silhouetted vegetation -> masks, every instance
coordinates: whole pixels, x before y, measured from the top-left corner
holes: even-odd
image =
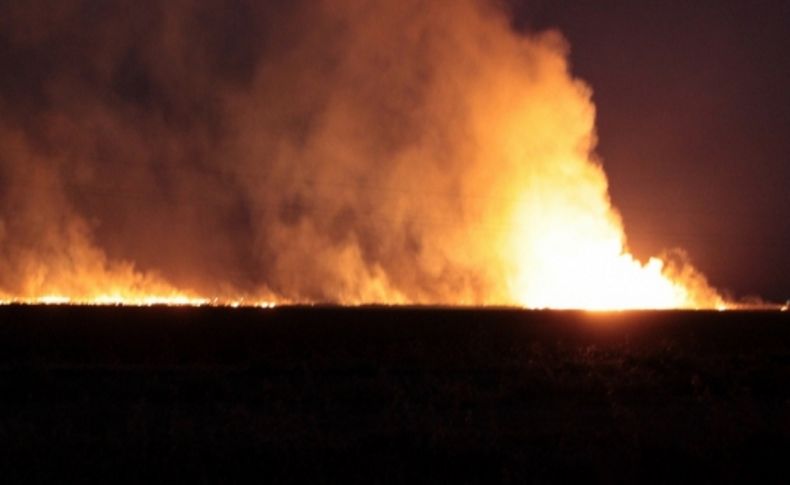
[[[283,308],[268,310],[197,308],[94,308],[13,306],[0,308],[0,440],[3,481],[68,482],[98,480],[134,482],[166,478],[187,482],[228,482],[248,477],[265,484],[309,479],[314,483],[510,482],[570,480],[664,482],[769,479],[783,467],[790,448],[790,317],[787,313],[643,312],[600,314],[500,310]]]

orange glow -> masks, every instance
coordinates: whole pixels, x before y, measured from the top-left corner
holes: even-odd
[[[266,300],[203,298],[184,295],[147,295],[125,296],[117,294],[113,295],[98,295],[94,297],[75,297],[60,295],[43,295],[38,297],[24,298],[0,298],[0,305],[20,304],[25,305],[72,305],[95,306],[207,306],[239,308],[270,308],[277,306],[275,302]]]
[[[148,45],[163,49],[140,57],[158,61],[142,67],[157,84],[172,90],[185,115],[205,104],[220,121],[201,114],[183,128],[155,109],[130,117],[109,95],[76,100],[46,116],[47,150],[32,146],[27,137],[0,126],[7,193],[2,193],[0,211],[0,302],[46,304],[266,306],[323,302],[342,304],[506,305],[532,308],[609,310],[682,308],[724,309],[733,307],[685,259],[656,256],[642,263],[629,253],[624,224],[610,199],[606,174],[596,154],[595,110],[591,88],[571,74],[568,45],[559,32],[525,33],[514,30],[509,18],[489,2],[351,1],[312,4],[294,20],[310,29],[262,25],[260,30],[288,38],[289,55],[270,55],[251,68],[245,83],[214,82],[215,72],[199,72],[202,62],[165,62],[195,58],[186,41],[162,46],[159,40],[181,38],[161,31]],[[177,32],[192,30],[176,24],[192,15],[169,15]],[[108,169],[108,156],[118,157],[118,173]],[[211,102],[198,98],[210,86]],[[199,86],[181,85],[195,79]]]
[[[697,272],[687,267],[685,273],[674,274],[665,261],[655,256],[642,264],[626,251],[622,226],[611,208],[607,208],[607,217],[596,217],[587,204],[572,204],[540,205],[539,210],[524,204],[513,209],[514,226],[521,220],[530,221],[521,230],[511,232],[506,242],[514,257],[514,273],[510,287],[516,300],[531,308],[608,310],[688,308],[693,309],[726,309],[727,305],[722,297],[707,285]],[[540,237],[524,233],[538,230]]]

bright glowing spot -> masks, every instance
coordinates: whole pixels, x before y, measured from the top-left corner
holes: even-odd
[[[45,295],[35,299],[35,303],[46,304],[67,304],[72,302],[71,298],[67,296],[57,295]]]
[[[727,304],[696,272],[687,268],[685,273],[673,274],[662,259],[650,258],[644,265],[625,250],[625,237],[619,218],[608,204],[605,181],[601,174],[591,170],[585,179],[564,189],[573,195],[563,198],[561,189],[546,201],[526,200],[513,211],[513,225],[524,228],[511,233],[506,244],[507,251],[514,255],[514,269],[510,287],[517,300],[527,307],[539,308],[606,310],[690,308],[727,309]],[[577,193],[584,195],[585,191],[593,195],[588,201],[578,199]],[[589,191],[599,183],[597,191]]]

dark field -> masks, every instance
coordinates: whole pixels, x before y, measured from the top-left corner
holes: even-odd
[[[231,482],[249,478],[263,484],[307,479],[314,483],[510,482],[678,482],[787,481],[790,468],[790,313],[635,312],[607,314],[497,310],[284,308],[268,310],[200,308],[105,308],[0,306],[0,468],[2,482]]]

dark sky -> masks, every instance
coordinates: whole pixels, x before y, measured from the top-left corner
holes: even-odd
[[[569,40],[574,73],[592,85],[598,116],[599,149],[610,183],[613,202],[621,210],[632,250],[642,258],[671,246],[683,246],[714,285],[742,294],[756,294],[779,301],[790,297],[790,119],[790,54],[790,2],[786,1],[524,1],[513,1],[515,23],[521,28],[559,28]]]

